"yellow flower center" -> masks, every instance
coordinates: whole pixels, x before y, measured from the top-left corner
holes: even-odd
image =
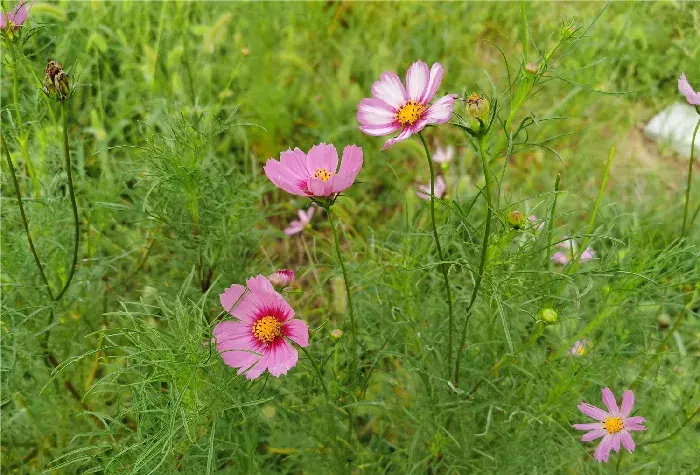
[[[412,125],[420,119],[424,111],[427,109],[426,106],[420,104],[413,101],[409,101],[408,103],[403,106],[397,111],[395,116],[397,121],[403,126],[408,125]]]
[[[255,322],[253,329],[253,334],[260,342],[269,343],[282,336],[282,330],[283,324],[276,318],[272,316],[266,316]]]
[[[333,174],[334,173],[325,168],[317,168],[314,174],[314,178],[316,178],[326,182],[330,179]]]
[[[620,432],[623,428],[623,423],[621,418],[617,417],[612,417],[605,420],[604,424],[604,429],[610,434],[614,434]]]
[[[585,351],[585,346],[583,345],[581,345],[576,348],[576,353],[580,355],[584,355]]]

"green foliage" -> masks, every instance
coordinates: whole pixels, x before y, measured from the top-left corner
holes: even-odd
[[[62,62],[75,88],[66,108],[81,235],[77,273],[64,297],[52,302],[30,251],[5,158],[2,179],[1,465],[4,473],[493,473],[690,473],[700,470],[697,454],[700,338],[697,231],[679,241],[686,162],[661,153],[641,138],[635,126],[678,98],[674,80],[681,71],[700,79],[697,57],[698,7],[688,3],[532,4],[523,18],[520,3],[392,3],[64,2],[35,4],[28,29],[3,51],[1,128],[15,167],[32,237],[54,295],[68,280],[74,239],[59,108],[40,91],[47,56]],[[447,358],[447,306],[427,205],[414,190],[430,176],[417,137],[379,153],[384,138],[365,137],[356,127],[356,107],[383,70],[403,73],[418,58],[446,66],[441,92],[479,93],[490,99],[492,125],[481,144],[465,130],[447,125],[424,130],[429,145],[455,144],[456,159],[441,170],[449,189],[435,210],[455,307],[454,353],[467,324],[458,383]],[[224,364],[211,341],[211,329],[224,316],[217,297],[227,286],[279,268],[295,268],[298,277],[284,295],[311,330],[309,351],[286,376],[249,381]],[[333,238],[326,215],[318,211],[305,232],[289,238],[281,232],[308,201],[274,189],[261,171],[265,159],[291,147],[306,149],[319,142],[362,145],[365,159],[358,181],[332,206],[352,290],[359,335],[358,355],[352,355],[343,277],[333,254]],[[571,424],[587,421],[575,406],[582,400],[600,406],[600,388],[607,386],[619,397],[628,387],[635,390],[635,414],[646,417],[649,431],[634,433],[637,451],[600,466]],[[596,251],[596,260],[559,266],[548,258],[570,237]],[[506,218],[513,209],[539,218],[515,230]],[[491,236],[485,245],[486,191],[492,192]],[[349,370],[352,357],[359,361],[358,384],[353,392]],[[588,340],[583,356],[569,355],[573,343]],[[559,321],[543,323],[541,310],[555,309]],[[617,151],[609,171],[604,164],[612,145]],[[487,157],[491,179],[485,179],[481,156]],[[483,281],[474,293],[483,252]]]

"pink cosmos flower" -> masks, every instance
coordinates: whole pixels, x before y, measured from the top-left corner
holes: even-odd
[[[694,105],[700,105],[700,92],[695,92],[691,86],[686,78],[684,72],[680,77],[678,81],[678,88],[680,93],[684,95],[689,104]]]
[[[583,340],[577,340],[572,346],[569,351],[570,356],[580,357],[584,355],[587,349],[590,344],[589,340],[584,338]]]
[[[435,197],[440,198],[444,196],[446,189],[446,185],[443,178],[440,174],[435,181],[434,191]],[[426,200],[430,200],[430,184],[425,185],[421,185],[418,187],[417,196],[422,199]]]
[[[576,241],[571,239],[566,239],[566,240],[556,244],[556,247],[566,249],[566,252],[555,252],[550,259],[559,264],[564,265],[568,264],[576,253],[578,249],[578,245]],[[584,262],[594,259],[596,255],[594,250],[588,246],[581,255],[579,261]]]
[[[294,271],[290,269],[280,269],[267,277],[273,286],[277,288],[281,288],[285,287],[290,284],[293,280],[295,275]]]
[[[247,288],[236,283],[220,295],[220,302],[225,309],[239,321],[225,321],[217,324],[213,331],[217,347],[226,365],[238,369],[238,374],[245,373],[246,378],[253,379],[259,377],[267,369],[273,376],[278,377],[296,365],[298,358],[298,351],[290,344],[289,340],[303,347],[309,346],[308,325],[302,321],[294,318],[294,311],[282,296],[275,291],[270,281],[263,274],[246,280]]]
[[[401,133],[397,137],[389,139],[382,148],[386,149],[395,143],[402,141],[419,132],[427,125],[449,122],[457,95],[453,94],[447,95],[430,104],[436,93],[443,78],[444,70],[440,63],[434,63],[429,71],[427,64],[420,60],[413,63],[406,73],[406,88],[394,72],[381,73],[380,80],[374,83],[371,89],[373,98],[363,98],[358,107],[357,118],[360,130],[369,135],[380,136],[392,134],[401,129]]]
[[[0,29],[11,29],[16,30],[23,25],[27,18],[28,14],[28,1],[20,1],[11,12],[3,13],[5,12],[0,12]]]
[[[581,440],[585,442],[603,438],[595,451],[594,458],[600,462],[607,462],[612,449],[619,453],[621,443],[631,454],[635,448],[635,444],[629,432],[648,430],[644,425],[645,418],[639,416],[629,417],[634,403],[634,395],[632,390],[624,391],[621,407],[619,409],[615,397],[608,387],[602,389],[602,399],[608,410],[607,412],[597,407],[581,402],[578,406],[580,412],[600,422],[572,425],[576,430],[590,431],[582,436]]]
[[[354,182],[363,164],[363,153],[361,148],[354,145],[344,147],[341,166],[338,171],[338,155],[334,145],[322,143],[312,147],[307,155],[298,148],[280,153],[280,161],[270,158],[264,167],[266,175],[276,186],[289,193],[300,196],[329,197],[336,195],[350,187]]]
[[[298,212],[299,220],[293,220],[289,225],[284,231],[289,237],[300,232],[310,226],[310,222],[313,215],[317,207],[315,203],[312,203],[308,208],[306,212],[300,209]]]
[[[447,163],[453,160],[455,152],[454,146],[448,146],[444,148],[437,146],[435,153],[432,157],[433,161],[437,163],[442,165]]]

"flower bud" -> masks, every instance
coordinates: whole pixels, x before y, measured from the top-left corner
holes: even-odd
[[[558,313],[554,309],[550,308],[545,308],[539,311],[539,316],[540,320],[549,325],[557,323],[558,319]]]
[[[63,65],[55,60],[49,59],[45,68],[44,91],[48,96],[63,102],[70,96],[70,79],[63,69]]]
[[[293,281],[295,274],[293,270],[289,269],[281,269],[268,276],[268,278],[272,285],[276,288],[283,288],[289,285]]]
[[[465,111],[466,116],[470,126],[476,131],[477,131],[488,126],[489,114],[489,101],[475,93],[473,93],[467,100]]]
[[[508,223],[516,230],[520,230],[525,222],[525,216],[520,210],[515,210],[508,213],[506,217]]]
[[[337,328],[333,330],[330,333],[331,338],[337,341],[338,340],[342,337],[343,333],[343,332],[341,329]]]
[[[533,62],[528,62],[524,67],[524,69],[528,74],[533,75],[537,74],[539,68],[538,64]]]

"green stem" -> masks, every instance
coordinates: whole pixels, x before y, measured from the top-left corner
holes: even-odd
[[[331,398],[324,380],[320,369],[316,362],[311,356],[308,352],[306,348],[299,346],[299,347],[311,363],[315,371],[322,386],[324,393],[328,399],[328,400],[332,402]]]
[[[447,265],[445,264],[445,260],[441,246],[435,216],[435,173],[432,158],[426,141],[422,133],[423,132],[419,132],[419,136],[422,142],[424,148],[430,171],[430,207],[432,227],[433,234],[438,253],[440,263],[439,268],[443,277],[448,306],[448,379],[450,379],[449,371],[452,366],[453,334],[453,309]]]
[[[467,331],[469,321],[473,312],[473,306],[477,297],[482,281],[487,257],[490,234],[490,229],[492,214],[491,179],[490,170],[487,157],[484,151],[484,143],[485,137],[481,137],[478,142],[485,179],[485,186],[484,193],[486,200],[486,218],[484,234],[482,245],[479,269],[474,286],[466,312],[466,318],[462,330],[461,340],[457,352],[455,371],[455,385],[459,387],[460,367],[461,358],[466,341]]]
[[[698,406],[692,414],[680,425],[676,431],[665,437],[647,442],[639,444],[638,447],[644,446],[663,442],[673,437],[681,431],[694,417],[700,413],[700,406]]]
[[[544,265],[545,269],[549,269],[550,263],[551,265],[550,250],[553,233],[553,223],[556,207],[559,189],[560,189],[560,181],[561,175],[558,173],[555,182],[554,191],[554,195],[552,203],[547,219],[547,234],[546,232],[547,239],[545,251],[545,258]]]
[[[5,154],[10,172],[13,182],[21,218],[30,249],[33,256],[41,277],[47,289],[47,292],[51,300],[54,301],[54,296],[35,247],[24,208],[19,185],[16,177],[14,168],[8,146],[3,136],[0,136],[0,140],[5,151]]]
[[[350,285],[344,261],[340,250],[340,246],[338,237],[330,206],[329,205],[326,209],[329,221],[333,234],[336,256],[342,270],[346,292],[348,300],[348,307],[351,325],[351,354],[350,369],[351,373],[350,384],[353,388],[356,374],[357,342],[357,334]]]
[[[80,226],[75,194],[73,183],[70,156],[66,114],[65,109],[65,105],[61,103],[61,110],[63,130],[63,146],[66,170],[74,223],[74,232],[75,236],[72,263],[70,272],[67,280],[62,289],[56,298],[56,301],[60,300],[68,289],[73,278],[77,266],[80,232]]]
[[[700,127],[700,119],[699,119],[694,130],[693,136],[691,144],[691,153],[689,162],[686,191],[684,211],[683,221],[682,228],[682,237],[684,237],[686,232],[686,226],[687,220],[690,201],[690,197],[692,185],[692,175],[694,163],[695,141],[698,131]]]

